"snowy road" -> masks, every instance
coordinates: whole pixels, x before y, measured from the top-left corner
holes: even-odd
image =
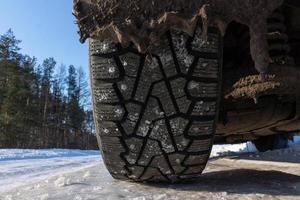
[[[19,187],[25,185],[57,175],[70,172],[77,171],[83,168],[88,168],[92,166],[98,165],[102,162],[99,151],[62,150],[60,149],[42,150],[31,150],[9,149],[0,150],[0,193],[11,189],[15,187]],[[246,148],[245,144],[240,145],[229,145],[215,146],[211,156],[217,156],[221,152],[225,152],[232,151],[236,152],[241,151],[253,151],[252,147]],[[107,171],[103,168],[105,172]]]
[[[169,185],[163,184],[158,184],[148,185],[125,182],[114,180],[108,173],[100,157],[98,151],[88,151],[84,152],[80,151],[56,150],[35,151],[29,150],[25,154],[23,150],[0,150],[0,200],[103,200],[117,200],[121,199],[130,200],[180,200],[184,199],[195,200],[208,199],[225,200],[233,199],[237,200],[252,199],[259,200],[270,199],[300,199],[300,145],[296,145],[292,148],[273,152],[244,154],[237,153],[223,158],[212,158],[209,163],[203,175],[196,181],[189,183]],[[237,146],[215,146],[213,153],[213,157],[219,153],[223,154],[228,151],[253,151],[253,149],[244,145]]]
[[[18,187],[46,179],[49,177],[57,175],[63,172],[65,173],[78,170],[95,165],[96,163],[100,163],[100,151],[57,150],[0,150],[0,193],[11,189],[15,187]]]

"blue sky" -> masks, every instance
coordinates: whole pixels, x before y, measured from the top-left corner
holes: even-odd
[[[87,69],[88,61],[88,49],[87,44],[80,44],[77,32],[77,27],[75,23],[75,19],[72,14],[72,0],[0,0],[0,34],[5,33],[10,27],[18,39],[22,40],[20,47],[22,48],[21,52],[37,58],[40,64],[45,58],[52,57],[60,64],[63,63],[68,65],[72,64],[78,67],[81,66],[85,69]]]

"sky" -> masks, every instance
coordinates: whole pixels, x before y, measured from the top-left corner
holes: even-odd
[[[77,33],[78,29],[75,23],[75,19],[72,14],[72,0],[0,0],[0,34],[4,34],[10,28],[12,29],[17,39],[22,40],[21,46],[21,52],[30,56],[34,56],[38,59],[38,63],[42,63],[45,58],[52,57],[56,60],[58,64],[73,65],[78,67],[80,66],[87,70],[88,62],[88,49],[87,44],[81,44],[79,41],[79,36]]]

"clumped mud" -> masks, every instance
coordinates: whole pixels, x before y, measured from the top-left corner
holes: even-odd
[[[133,42],[141,53],[150,53],[151,46],[159,44],[161,36],[167,31],[171,29],[177,29],[192,35],[199,21],[203,24],[203,35],[206,36],[208,26],[217,26],[224,36],[228,23],[235,21],[247,25],[250,29],[251,43],[251,53],[257,70],[261,73],[266,73],[271,60],[269,55],[266,35],[267,31],[267,17],[277,8],[283,3],[283,0],[188,0],[190,1],[182,0],[119,0],[74,0],[74,15],[76,16],[80,30],[81,42],[83,42],[88,38],[106,39],[108,38],[121,43]]]
[[[300,77],[300,72],[299,68],[284,66],[286,67],[278,66],[272,66],[269,72],[269,75],[263,79],[258,75],[252,75],[242,78],[233,85],[232,90],[225,95],[225,99],[240,99],[242,98],[247,99],[251,98],[256,101],[259,97],[265,95],[278,94],[282,95],[289,94],[293,94],[296,96],[300,96],[300,87],[299,83]]]

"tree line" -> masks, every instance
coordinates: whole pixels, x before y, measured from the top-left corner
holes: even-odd
[[[0,36],[0,148],[69,148],[92,149],[97,148],[97,144],[94,129],[93,119],[90,102],[90,97],[87,80],[84,70],[73,66],[58,65],[53,58],[48,58],[38,65],[36,58],[25,55],[20,53],[19,45],[21,41],[16,38],[10,29],[8,32]]]

